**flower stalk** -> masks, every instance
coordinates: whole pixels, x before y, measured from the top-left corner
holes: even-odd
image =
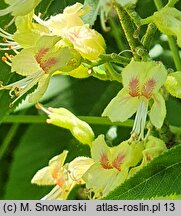
[[[119,5],[113,0],[114,7],[118,15],[119,20],[121,24],[126,37],[135,60],[140,60],[141,58],[136,52],[136,47],[141,46],[143,46],[142,45],[138,38],[134,38],[133,36],[135,31],[135,29],[130,17],[124,8]]]

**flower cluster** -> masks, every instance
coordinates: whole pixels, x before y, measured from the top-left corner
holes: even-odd
[[[122,142],[118,145],[113,147],[109,147],[106,142],[104,135],[99,135],[96,139],[91,128],[86,122],[79,119],[69,111],[63,108],[50,108],[46,109],[40,104],[37,106],[43,111],[48,114],[47,122],[55,125],[61,127],[68,129],[77,140],[84,144],[88,144],[91,149],[91,157],[78,157],[69,163],[63,165],[68,152],[66,151],[63,152],[49,161],[49,166],[43,168],[38,171],[32,179],[32,183],[39,185],[56,185],[49,194],[48,194],[42,199],[66,199],[68,195],[75,185],[80,184],[85,184],[91,198],[101,198],[106,196],[111,191],[124,182],[124,181],[132,176],[142,168],[155,157],[158,156],[167,149],[164,142],[156,137],[150,136],[145,140],[141,141],[130,139]]]
[[[108,105],[104,111],[102,115],[104,116],[108,116],[112,122],[120,121],[122,122],[126,120],[132,116],[136,111],[136,115],[132,132],[135,135],[143,139],[144,135],[144,130],[148,111],[149,101],[153,100],[149,114],[150,119],[152,124],[157,128],[161,128],[164,119],[166,114],[166,110],[164,98],[162,96],[159,92],[161,86],[166,82],[167,72],[163,65],[160,63],[149,61],[151,62],[139,62],[133,61],[123,69],[122,74],[123,87],[121,91],[117,95]]]
[[[48,166],[43,168],[36,173],[32,180],[33,185],[34,184],[41,185],[55,185],[55,186],[50,193],[46,195],[43,199],[49,200],[50,199],[56,199],[63,200],[67,199],[68,196],[70,192],[76,184],[82,184],[85,182],[82,178],[83,175],[93,163],[93,161],[91,158],[83,157],[78,157],[69,163],[64,164],[68,152],[64,150],[61,154],[54,157],[49,161],[49,165]]]
[[[10,96],[17,98],[11,103],[13,104],[21,97],[29,91],[30,89],[38,84],[37,90],[29,96],[29,101],[34,103],[38,102],[43,95],[47,88],[51,77],[55,73],[66,74],[70,72],[73,76],[81,78],[89,76],[88,69],[84,67],[81,63],[84,59],[91,61],[97,60],[101,54],[105,53],[105,43],[103,38],[99,33],[92,29],[91,29],[89,25],[84,23],[81,17],[88,12],[89,8],[87,7],[84,8],[82,4],[78,3],[68,7],[61,13],[51,17],[45,21],[34,14],[33,10],[40,1],[24,1],[22,5],[18,0],[12,4],[8,1],[6,2],[11,4],[9,7],[1,11],[1,15],[7,11],[16,17],[15,19],[16,31],[14,34],[10,34],[2,29],[0,29],[0,36],[2,36],[5,42],[0,44],[2,50],[13,50],[16,55],[14,56],[6,53],[2,60],[11,66],[11,72],[15,72],[20,75],[25,76],[22,80],[0,87],[1,90],[5,89],[10,90]],[[29,9],[25,11],[25,7]]]

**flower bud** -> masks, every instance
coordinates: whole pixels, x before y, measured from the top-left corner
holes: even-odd
[[[91,144],[94,139],[94,134],[90,126],[85,122],[76,117],[76,116],[66,109],[64,108],[48,108],[48,114],[49,118],[47,121],[48,123],[61,127],[65,128],[71,131],[72,135],[79,141],[84,144],[88,144],[91,145]]]

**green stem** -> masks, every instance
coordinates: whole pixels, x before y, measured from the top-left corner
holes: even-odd
[[[113,54],[104,54],[100,56],[101,59],[105,61],[117,63],[125,66],[129,64],[130,60],[129,58],[122,56],[119,55],[115,53],[111,53]]]
[[[134,122],[135,121],[130,119],[124,122],[114,122],[114,123],[109,120],[108,118],[104,117],[87,116],[86,116],[79,116],[80,119],[87,122],[87,123],[95,125],[112,125],[117,126],[132,127]]]
[[[141,18],[135,10],[131,8],[127,8],[125,9],[128,14],[131,18],[137,27],[139,27],[141,24]]]
[[[150,48],[152,40],[157,28],[156,28],[155,24],[151,23],[148,25],[148,27],[144,36],[142,40],[143,45],[148,51]]]
[[[169,46],[172,52],[174,62],[177,70],[180,71],[181,71],[181,60],[178,47],[175,40],[172,36],[168,36],[168,40]]]
[[[6,116],[3,120],[3,123],[20,123],[27,124],[32,123],[34,124],[39,123],[37,124],[41,123],[45,123],[47,118],[47,116],[43,116],[31,115],[10,115]]]
[[[124,41],[122,32],[118,26],[115,20],[115,18],[114,20],[111,16],[109,20],[109,21],[111,29],[110,34],[112,34],[113,38],[114,37],[116,44],[117,47],[119,51],[125,50],[125,49],[129,48],[127,44]]]
[[[181,69],[181,60],[178,47],[175,40],[172,36],[168,36],[168,40],[169,46],[172,52],[173,58],[176,68],[176,69],[180,71]],[[160,10],[163,6],[162,0],[154,0],[154,2],[158,10]]]
[[[48,10],[51,5],[52,4],[54,0],[50,0],[44,12],[43,16],[47,16]]]
[[[12,126],[6,135],[6,136],[3,141],[0,147],[0,160],[2,159],[6,151],[11,143],[11,142],[15,135],[18,129],[19,125],[19,124],[16,123],[12,125]]]
[[[169,1],[166,6],[171,7],[172,7],[180,0],[169,0]]]
[[[35,124],[46,123],[47,116],[45,115],[41,116],[33,115],[8,115],[10,116],[6,116],[3,120],[3,123],[19,123],[28,124],[33,123]],[[105,117],[87,116],[79,116],[77,117],[84,121],[85,121],[90,124],[101,125],[112,125],[128,127],[132,127],[133,123],[133,120],[128,120],[124,122],[118,122],[112,123],[109,119]]]
[[[92,68],[96,66],[98,66],[105,63],[110,62],[119,63],[117,64],[125,65],[129,64],[130,60],[129,58],[122,56],[119,55],[115,53],[110,53],[112,54],[103,54],[99,56],[101,59],[97,61],[93,62],[86,60],[83,61],[83,63],[86,67],[91,68]]]
[[[124,8],[119,5],[113,0],[114,6],[119,18],[119,20],[123,29],[125,35],[130,47],[132,52],[135,59],[136,60],[140,60],[139,54],[138,56],[136,52],[136,50],[135,52],[136,47],[141,46],[141,44],[138,38],[134,38],[133,36],[135,31],[135,29],[134,27],[131,19],[127,12],[124,9]]]
[[[156,7],[158,10],[162,8],[164,6],[162,0],[154,0],[154,3]]]
[[[141,20],[141,25],[143,25],[148,24],[153,22],[153,17],[151,16],[148,17]]]
[[[114,79],[115,81],[122,82],[122,79],[121,74],[117,73],[114,69],[110,63],[106,63],[105,67],[106,67],[108,75],[108,76],[112,82]]]

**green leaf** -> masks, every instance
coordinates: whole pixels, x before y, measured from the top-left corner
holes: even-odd
[[[181,186],[180,182],[181,174],[181,145],[179,145],[169,150],[165,153],[156,158],[131,178],[124,183],[109,194],[105,199],[109,200],[133,200],[150,199],[157,196],[166,196],[172,194],[181,194]]]
[[[181,102],[180,100],[173,97],[169,97],[167,101],[166,100],[167,114],[167,119],[170,125],[176,126],[179,127],[181,126],[181,117],[180,113],[181,107]]]
[[[87,24],[90,24],[91,26],[94,25],[95,22],[97,18],[97,16],[99,12],[99,0],[85,0],[84,3],[84,5],[89,5],[91,8],[88,14],[87,14],[82,17],[84,22]]]
[[[151,198],[151,200],[181,200],[181,194],[172,194],[162,197],[159,196],[158,198],[158,196],[156,197]]]

